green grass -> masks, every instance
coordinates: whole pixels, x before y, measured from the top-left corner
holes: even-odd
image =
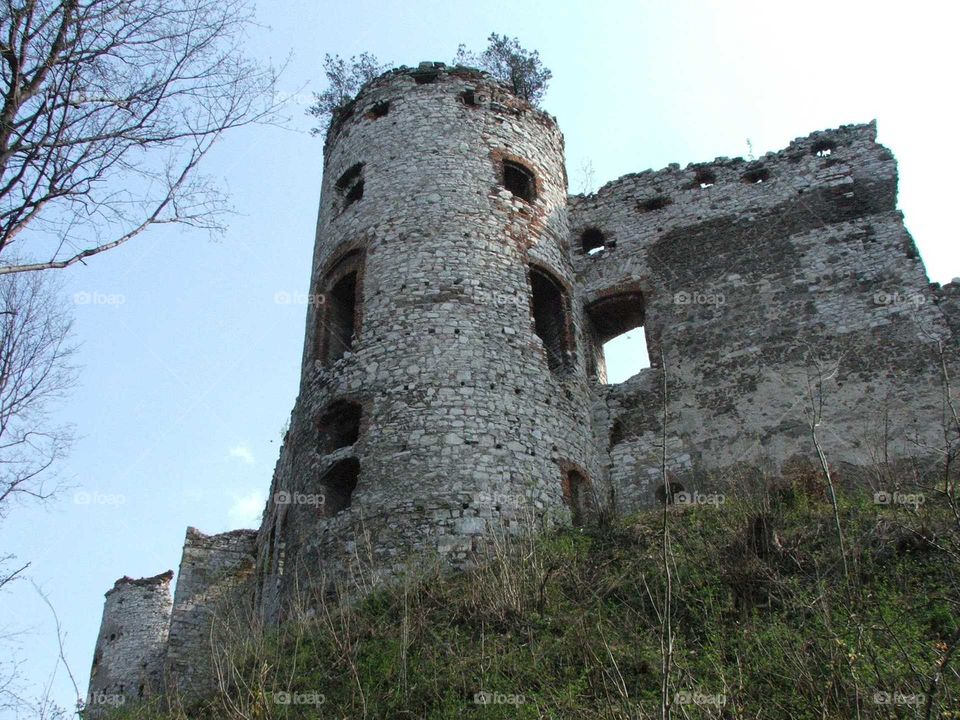
[[[421,582],[380,591],[349,608],[333,609],[229,651],[238,670],[231,687],[208,702],[179,715],[125,709],[118,717],[147,719],[304,718],[660,718],[661,628],[665,576],[661,553],[663,512],[651,511],[604,528],[554,531],[539,538],[519,538],[470,574],[425,578]],[[674,705],[672,718],[923,718],[926,708],[921,698],[960,627],[957,522],[945,503],[928,502],[918,512],[875,505],[867,494],[843,495],[840,510],[850,576],[845,579],[830,505],[819,494],[790,489],[765,502],[729,500],[719,507],[670,508],[673,650],[669,695],[701,701]],[[960,680],[949,664],[932,702],[931,718],[960,718]],[[323,705],[277,704],[275,692],[323,695]],[[901,694],[896,705],[876,703],[877,692]],[[476,693],[497,693],[497,704],[476,704]]]

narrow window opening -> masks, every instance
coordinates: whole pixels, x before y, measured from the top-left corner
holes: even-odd
[[[528,202],[533,202],[536,196],[536,183],[534,175],[529,169],[518,163],[506,160],[503,163],[503,186],[514,195]]]
[[[324,492],[324,505],[326,517],[331,517],[351,506],[353,493],[357,485],[360,469],[359,461],[353,457],[341,461],[332,466],[323,476],[321,482]]]
[[[770,177],[770,171],[766,168],[760,167],[749,170],[742,175],[742,181],[747,184],[758,184],[767,181]]]
[[[377,119],[387,116],[390,110],[390,104],[387,100],[376,104],[372,107],[369,113],[369,117],[372,119]]]
[[[323,414],[318,424],[320,437],[319,446],[321,454],[328,454],[342,448],[354,445],[359,438],[362,409],[359,404],[341,400],[331,404]]]
[[[828,140],[821,140],[814,144],[812,148],[813,154],[818,157],[827,157],[831,156],[836,147],[834,143]]]
[[[362,175],[363,167],[363,163],[356,163],[343,173],[335,184],[335,188],[344,197],[344,209],[363,197],[364,189],[364,181]]]
[[[609,448],[611,449],[622,442],[625,437],[625,430],[623,422],[619,419],[616,419],[612,425],[609,440]]]
[[[676,495],[685,491],[683,485],[678,482],[673,481],[669,483],[670,490],[668,494],[664,484],[660,484],[657,489],[655,495],[659,504],[672,504],[676,502]]]
[[[595,341],[599,349],[594,367],[594,377],[599,383],[614,384],[622,382],[651,366],[647,346],[645,330],[645,304],[642,294],[638,292],[629,292],[601,298],[586,308]]]
[[[589,255],[593,255],[603,251],[605,247],[605,238],[603,233],[595,227],[591,227],[584,230],[580,237],[581,245],[583,252]]]
[[[693,187],[703,189],[713,186],[716,182],[716,175],[712,170],[704,168],[697,171],[694,181]]]
[[[340,279],[326,295],[325,300],[324,326],[325,338],[325,362],[329,365],[342,358],[344,354],[352,348],[355,325],[357,273],[352,272]]]
[[[592,492],[589,480],[582,474],[575,470],[570,470],[565,475],[563,487],[564,500],[571,512],[572,524],[577,527],[581,527],[585,524],[593,509]]]
[[[364,181],[361,179],[354,184],[347,193],[345,197],[346,201],[345,206],[348,206],[354,202],[355,202],[363,197],[364,189]]]
[[[345,171],[341,176],[336,183],[336,189],[342,192],[347,190],[356,180],[360,178],[363,168],[363,163],[356,163]]]
[[[548,366],[551,372],[558,373],[568,366],[570,361],[568,353],[566,298],[560,284],[544,272],[532,267],[530,271],[532,296],[532,308],[535,332],[542,341]]]
[[[414,74],[414,80],[417,85],[432,84],[439,78],[439,71],[425,71]]]
[[[477,104],[475,93],[475,90],[471,89],[467,89],[459,94],[459,98],[462,103],[467,106],[476,106]]]

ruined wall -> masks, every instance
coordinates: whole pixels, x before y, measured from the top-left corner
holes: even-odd
[[[815,133],[754,162],[721,158],[711,163],[625,176],[588,197],[571,198],[570,223],[575,239],[590,228],[602,231],[608,245],[600,252],[575,254],[580,299],[586,304],[631,290],[642,294],[644,325],[653,367],[617,386],[596,385],[595,436],[610,447],[609,474],[621,505],[627,509],[652,502],[659,483],[659,443],[663,432],[661,352],[668,374],[668,457],[675,475],[695,484],[705,470],[764,459],[780,463],[797,453],[811,454],[811,388],[823,402],[820,435],[832,462],[865,465],[887,453],[903,456],[937,441],[942,393],[934,339],[950,337],[950,329],[896,205],[896,165],[890,151],[876,143],[874,124]]]
[[[213,677],[210,665],[211,643],[211,624],[216,616],[221,622],[244,622],[245,613],[250,613],[253,586],[252,577],[256,531],[240,530],[214,535],[206,535],[191,527],[187,531],[174,597],[165,667],[167,691],[186,699],[201,695],[212,687]]]
[[[172,604],[170,584],[174,572],[169,571],[154,577],[138,579],[123,577],[106,594],[103,614],[92,665],[86,707],[85,718],[98,718],[115,708],[155,695],[162,689],[164,662]]]
[[[495,532],[584,520],[603,505],[627,512],[656,503],[663,441],[670,478],[688,489],[707,488],[717,473],[763,465],[776,470],[798,456],[812,457],[812,424],[840,480],[881,458],[937,456],[945,407],[940,356],[954,377],[960,332],[960,283],[932,286],[896,206],[896,162],[876,141],[874,124],[821,131],[757,160],[727,159],[624,176],[589,196],[567,197],[562,136],[554,121],[478,71],[430,63],[388,72],[372,82],[335,118],[327,137],[299,394],[273,477],[261,529],[210,536],[188,529],[164,658],[168,687],[189,697],[210,689],[210,623],[215,616],[255,611],[274,623],[305,594],[329,593],[334,580],[351,594],[431,560],[462,568]],[[618,385],[605,385],[603,342],[642,324],[653,366]],[[128,651],[99,639],[91,691],[129,685]],[[133,613],[128,625],[153,629],[144,667],[155,667],[164,608],[158,594],[154,611]],[[123,581],[108,595],[103,626],[123,617],[116,599],[147,581]]]

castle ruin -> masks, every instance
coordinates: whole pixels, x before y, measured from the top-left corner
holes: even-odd
[[[372,81],[334,118],[324,146],[324,167],[300,385],[260,528],[209,536],[189,528],[174,597],[169,598],[170,573],[141,580],[121,579],[108,593],[90,681],[91,717],[97,696],[150,697],[171,690],[201,694],[211,681],[205,655],[214,603],[241,595],[267,623],[279,623],[298,592],[327,592],[363,577],[386,581],[403,573],[413,559],[434,558],[452,567],[464,567],[493,533],[556,523],[583,523],[602,510],[623,514],[657,504],[679,489],[704,490],[725,469],[769,464],[775,468],[814,454],[813,427],[831,464],[850,476],[879,459],[923,457],[943,442],[944,376],[955,368],[960,322],[960,285],[932,285],[896,205],[897,167],[891,152],[877,143],[874,123],[818,132],[755,160],[729,159],[627,175],[586,196],[568,196],[563,137],[554,119],[477,70],[428,63],[389,72]],[[606,384],[603,344],[612,338],[642,326],[652,365],[622,383]]]

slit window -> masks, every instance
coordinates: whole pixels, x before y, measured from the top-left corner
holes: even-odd
[[[319,449],[322,454],[329,454],[341,448],[354,445],[359,438],[362,409],[359,404],[341,400],[331,404],[322,415],[319,424]]]
[[[551,372],[558,373],[570,367],[570,353],[569,332],[567,320],[568,315],[566,295],[559,282],[544,271],[531,267],[530,271],[532,298],[532,309],[535,332],[543,343],[547,364]]]
[[[590,321],[595,356],[590,364],[596,378],[600,383],[611,384],[623,382],[651,365],[649,358],[645,329],[645,302],[640,292],[628,292],[600,299],[587,307],[587,315]]]
[[[536,181],[533,172],[519,163],[507,160],[503,160],[503,186],[515,196],[532,203],[536,197]]]
[[[336,463],[325,472],[321,480],[324,497],[324,508],[326,517],[331,517],[345,510],[351,506],[353,493],[357,485],[360,469],[359,461],[355,458],[349,458]]]
[[[571,470],[566,473],[563,485],[564,500],[571,512],[571,519],[574,526],[580,527],[584,525],[592,511],[593,505],[592,491],[590,483],[584,475],[575,470]]]

